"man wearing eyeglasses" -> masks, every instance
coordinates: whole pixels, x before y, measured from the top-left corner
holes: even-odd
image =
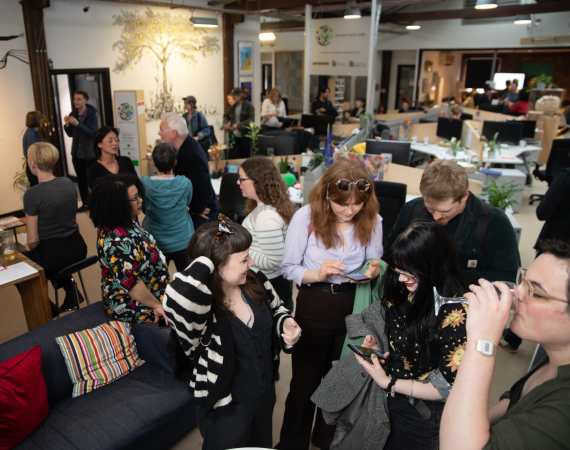
[[[175,113],[168,113],[163,116],[158,133],[164,143],[172,145],[177,151],[174,174],[178,176],[182,175],[187,177],[192,182],[193,192],[190,208],[190,212],[195,230],[202,224],[216,220],[220,205],[211,183],[208,163],[204,151],[199,145],[188,133],[188,129],[183,118]]]
[[[433,219],[443,227],[456,249],[460,264],[467,282],[475,284],[480,277],[492,281],[515,281],[518,268],[521,264],[517,241],[512,225],[504,212],[481,201],[468,190],[468,176],[464,168],[453,161],[439,160],[429,165],[423,173],[420,185],[422,197],[406,203],[401,210],[388,238],[388,241],[413,219]]]

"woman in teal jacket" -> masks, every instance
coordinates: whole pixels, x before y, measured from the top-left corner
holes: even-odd
[[[188,206],[192,200],[193,189],[191,181],[183,176],[174,176],[173,169],[176,162],[176,151],[171,145],[163,143],[155,147],[152,154],[153,164],[157,168],[158,174],[152,177],[144,176],[141,180],[145,188],[146,196],[143,211],[145,215],[142,225],[145,230],[153,235],[159,248],[163,253],[168,264],[173,259],[177,271],[183,271],[188,264],[186,250],[188,243],[194,232],[194,227],[189,212]]]

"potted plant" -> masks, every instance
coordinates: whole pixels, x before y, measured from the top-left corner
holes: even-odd
[[[522,191],[523,189],[518,187],[513,181],[505,182],[504,180],[500,180],[500,186],[492,179],[490,184],[487,188],[488,200],[490,204],[504,211],[510,206],[519,203],[515,200],[510,200],[514,195]]]
[[[25,157],[24,159],[23,157],[22,170],[15,173],[14,176],[13,187],[15,190],[20,186],[25,185],[26,188],[29,188],[29,181],[25,170],[27,162]]]
[[[497,139],[499,134],[497,131],[494,136],[492,140],[489,141],[486,137],[481,138],[484,141],[488,148],[489,152],[489,158],[491,158],[495,157],[495,152],[501,153],[500,150],[500,143]]]
[[[245,136],[251,139],[252,143],[253,155],[256,155],[259,150],[257,146],[259,137],[264,137],[261,133],[261,127],[260,127],[256,125],[252,122],[251,121],[247,127],[246,126],[247,132]]]
[[[529,84],[533,88],[535,88],[541,90],[546,89],[550,89],[555,87],[552,82],[552,76],[548,76],[544,74],[541,74],[531,79]]]
[[[454,158],[456,158],[459,151],[463,151],[464,149],[461,145],[461,140],[458,140],[454,137],[453,136],[449,142],[449,149],[452,153]]]
[[[314,155],[313,156],[308,165],[307,169],[310,171],[314,170],[323,164],[325,160],[324,151],[324,149],[319,148],[313,150]]]

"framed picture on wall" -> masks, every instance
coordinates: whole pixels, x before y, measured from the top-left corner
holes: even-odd
[[[238,53],[239,71],[239,75],[253,75],[253,42],[241,41],[238,44]]]
[[[252,77],[240,77],[239,82],[239,87],[242,89],[246,96],[246,100],[250,102],[252,101],[252,90],[253,82]]]

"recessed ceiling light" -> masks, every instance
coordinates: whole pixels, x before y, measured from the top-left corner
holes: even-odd
[[[496,0],[477,0],[475,7],[475,9],[492,9],[497,7],[497,5]]]
[[[411,30],[417,30],[421,28],[420,23],[419,21],[411,21],[406,27],[406,29]]]

